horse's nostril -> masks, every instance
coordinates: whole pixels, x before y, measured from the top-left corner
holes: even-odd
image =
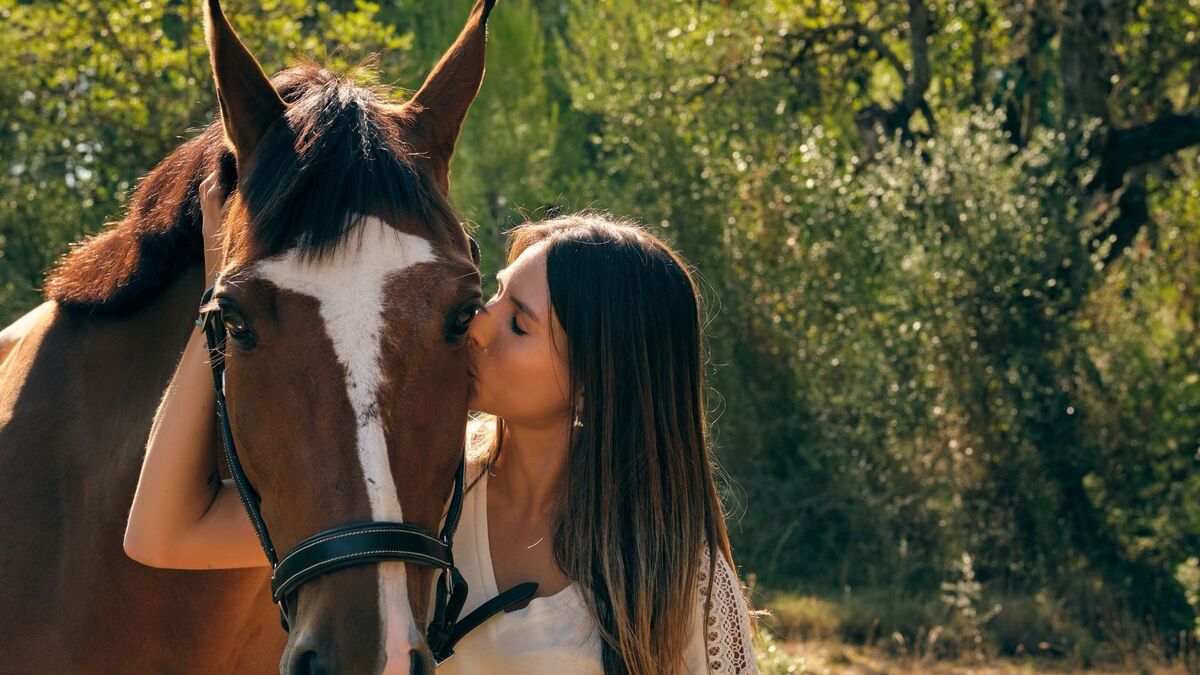
[[[316,651],[306,650],[293,659],[290,671],[291,675],[329,675],[328,671],[321,663]]]
[[[411,675],[433,675],[434,671],[431,655],[426,650],[414,649],[410,651],[410,671]]]

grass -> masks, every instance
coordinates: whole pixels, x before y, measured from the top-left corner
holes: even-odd
[[[1138,645],[1118,634],[1102,641],[1073,621],[1059,603],[1043,595],[1014,597],[986,603],[976,596],[971,603],[954,603],[952,598],[919,599],[892,593],[865,593],[833,597],[771,591],[755,604],[766,607],[771,615],[760,618],[758,653],[760,670],[765,674],[802,673],[891,674],[907,673],[962,674],[1055,673],[1161,673],[1165,675],[1200,673],[1200,652],[1181,652],[1165,658],[1163,646],[1145,641]]]

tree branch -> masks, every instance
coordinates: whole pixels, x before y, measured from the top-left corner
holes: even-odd
[[[1103,147],[1100,168],[1088,187],[1092,190],[1100,189],[1112,191],[1122,187],[1125,172],[1133,168],[1156,161],[1185,148],[1200,144],[1200,106],[1184,114],[1165,114],[1148,123],[1124,129],[1110,131]]]
[[[911,68],[907,68],[882,40],[879,34],[862,27],[864,34],[878,53],[894,67],[905,78],[905,86],[901,98],[886,108],[876,103],[872,103],[859,110],[856,117],[868,145],[873,149],[876,144],[872,130],[875,124],[881,124],[888,133],[900,130],[906,139],[913,137],[910,127],[911,116],[920,109],[932,132],[936,131],[937,123],[925,96],[931,81],[931,70],[928,53],[930,28],[930,11],[924,0],[909,0],[909,39],[913,62]]]

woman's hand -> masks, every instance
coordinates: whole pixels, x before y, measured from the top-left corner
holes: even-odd
[[[203,180],[199,188],[199,193],[202,216],[202,230],[204,242],[204,257],[207,285],[211,287],[223,265],[222,225],[227,209],[227,194],[222,188],[219,178],[219,169]]]

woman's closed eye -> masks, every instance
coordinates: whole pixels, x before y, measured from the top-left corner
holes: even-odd
[[[526,335],[527,333],[519,328],[516,319],[515,313],[511,318],[510,323],[512,329],[515,334],[519,335]]]
[[[520,328],[517,322],[517,317],[515,312],[510,319],[510,326],[513,333],[522,336],[528,334],[528,333]],[[499,297],[502,291],[503,286],[501,283],[501,289],[499,290],[489,299],[487,304],[489,305]]]

